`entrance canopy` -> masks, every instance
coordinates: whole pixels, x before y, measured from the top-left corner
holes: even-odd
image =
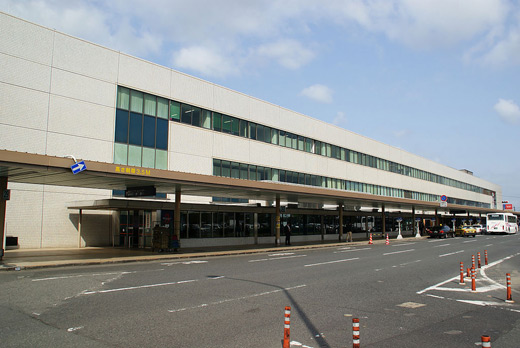
[[[346,210],[355,210],[359,207],[378,208],[406,210],[411,209],[436,210],[440,212],[461,211],[468,213],[485,213],[497,210],[448,204],[446,208],[440,208],[438,202],[427,202],[401,198],[388,197],[326,188],[268,181],[255,181],[165,170],[138,167],[91,161],[85,161],[87,169],[74,175],[70,167],[76,163],[70,158],[24,153],[0,149],[0,177],[7,177],[9,182],[114,190],[124,190],[140,187],[154,186],[157,192],[162,193],[175,194],[179,189],[184,195],[237,198],[256,200],[274,201],[278,198],[282,201],[297,203],[307,203],[329,205],[342,204]]]

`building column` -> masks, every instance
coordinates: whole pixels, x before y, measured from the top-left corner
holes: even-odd
[[[176,238],[180,241],[181,216],[181,191],[180,187],[176,188],[175,196],[175,200],[174,221],[174,234],[178,237]]]
[[[416,207],[412,206],[412,235],[415,235],[415,222],[416,224],[415,220],[416,216],[415,212],[415,208]]]
[[[321,222],[320,226],[321,234],[321,238],[322,242],[323,242],[325,238],[324,239],[325,233],[325,219],[324,215],[321,215]]]
[[[258,243],[258,214],[256,211],[254,214],[253,225],[253,229],[255,244],[256,246]]]
[[[280,198],[278,195],[276,198],[276,203],[275,212],[276,210],[275,216],[276,236],[275,244],[276,246],[280,246]]]
[[[82,247],[81,243],[82,229],[82,209],[79,209],[79,213],[78,230],[78,248],[80,248]]]
[[[385,234],[386,232],[386,224],[385,211],[385,207],[386,206],[382,205],[382,210],[381,214],[382,222],[382,233]]]
[[[339,241],[341,242],[343,239],[343,204],[341,203],[338,204],[339,218]]]
[[[4,255],[4,249],[5,229],[6,204],[7,201],[4,199],[3,194],[7,189],[8,178],[6,177],[0,177],[0,194],[2,194],[2,196],[0,196],[0,259],[1,261]]]
[[[436,208],[435,211],[435,224],[436,226],[440,225],[438,214],[438,210]]]

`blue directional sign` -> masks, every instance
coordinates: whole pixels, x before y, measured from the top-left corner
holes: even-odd
[[[83,171],[87,169],[84,161],[79,161],[81,162],[76,162],[75,164],[71,166],[72,173],[75,174],[76,174]]]

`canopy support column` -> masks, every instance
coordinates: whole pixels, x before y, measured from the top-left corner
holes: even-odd
[[[2,194],[2,196],[0,196],[0,261],[1,261],[4,255],[4,249],[5,229],[6,204],[7,201],[4,199],[3,194],[7,189],[8,178],[6,177],[0,177],[0,194]]]
[[[338,204],[339,218],[339,241],[341,242],[343,239],[343,204],[341,203]]]
[[[174,221],[174,233],[177,237],[177,238],[180,242],[180,238],[181,218],[181,190],[180,188],[176,188],[175,195],[175,200]]]
[[[276,246],[280,246],[280,198],[278,195],[276,198],[276,211],[275,215],[276,233],[276,237],[275,244]]]

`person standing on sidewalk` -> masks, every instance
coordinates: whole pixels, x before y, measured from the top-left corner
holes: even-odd
[[[285,245],[291,245],[290,241],[291,233],[291,229],[290,222],[287,222],[284,229],[285,231]]]

